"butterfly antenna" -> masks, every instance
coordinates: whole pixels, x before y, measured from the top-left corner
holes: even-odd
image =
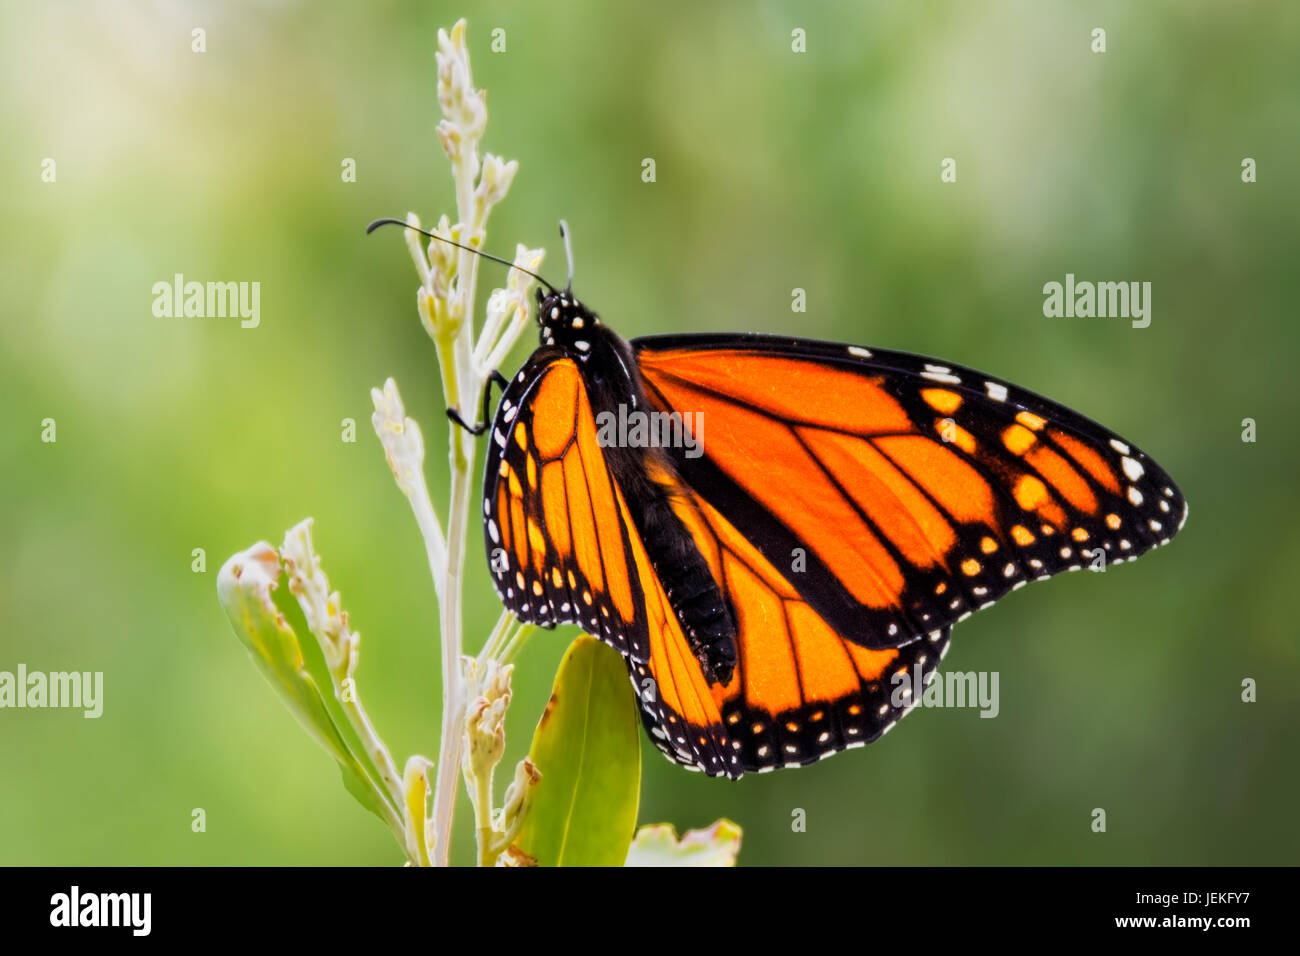
[[[568,283],[565,292],[571,295],[574,275],[574,261],[572,253],[571,242],[569,231],[566,220],[560,220],[559,226],[561,235],[565,246],[566,257],[568,264]]]
[[[368,235],[383,225],[399,225],[417,232],[432,239],[438,240],[481,257],[522,272],[534,278],[553,293],[559,292],[553,285],[539,275],[510,261],[460,243],[448,238],[412,225],[404,220],[393,218],[381,218],[370,223],[365,230]]]

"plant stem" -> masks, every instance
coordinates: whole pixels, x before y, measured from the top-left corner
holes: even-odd
[[[447,866],[459,775],[463,772],[476,810],[480,865],[490,861],[492,837],[491,774],[463,768],[468,704],[467,674],[462,665],[463,629],[462,601],[466,535],[472,516],[475,441],[463,428],[449,428],[450,487],[445,546],[441,554],[439,599],[442,654],[442,722],[432,809],[427,828],[433,866]],[[479,408],[488,377],[527,324],[527,283],[508,273],[506,302],[489,303],[484,328],[491,331],[476,344],[473,332],[479,257],[464,247],[452,258],[444,245],[422,247],[416,233],[407,230],[407,243],[421,278],[418,309],[437,350],[446,406],[471,415]],[[438,232],[476,250],[483,244],[488,211],[505,196],[518,166],[488,153],[482,162],[477,148],[487,122],[483,94],[473,87],[463,18],[449,32],[439,31],[438,76],[439,100],[444,116],[437,129],[451,163],[456,192],[457,221],[440,220]],[[519,632],[508,638],[510,615],[503,615],[484,650],[514,644]],[[536,270],[545,252],[520,246],[516,255]],[[435,549],[427,548],[435,577],[439,578]],[[438,520],[430,505],[426,517],[434,529]]]
[[[514,616],[509,610],[504,610],[499,617],[497,622],[479,653],[479,658],[496,658],[502,645],[503,641],[515,620]]]
[[[434,848],[434,865],[447,866],[452,819],[460,769],[465,709],[461,669],[462,635],[461,601],[466,529],[470,500],[472,448],[466,449],[468,434],[453,425],[451,443],[452,476],[447,541],[446,585],[442,605],[443,687],[443,724],[433,814],[434,828],[439,840]]]
[[[497,656],[498,661],[503,665],[511,662],[528,638],[536,629],[536,625],[520,622],[518,626],[508,638]]]
[[[466,702],[461,664],[463,623],[462,618],[463,577],[466,531],[469,517],[474,456],[473,438],[465,430],[454,425],[449,426],[449,453],[451,477],[442,613],[443,682],[443,720],[433,810],[435,840],[433,865],[448,866],[451,831],[461,763]],[[451,408],[476,409],[484,383],[472,371],[472,332],[475,298],[477,257],[461,249],[458,262],[453,309],[459,321],[454,333],[437,342],[445,395]],[[478,224],[473,217],[472,177],[477,170],[465,168],[456,176],[460,222],[469,225],[471,238]]]

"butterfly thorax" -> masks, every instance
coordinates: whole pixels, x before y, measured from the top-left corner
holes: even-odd
[[[560,346],[573,353],[575,358],[585,362],[592,352],[592,339],[601,325],[598,315],[590,310],[568,291],[560,291],[544,294],[539,288],[537,317],[540,328],[540,341],[542,345]]]

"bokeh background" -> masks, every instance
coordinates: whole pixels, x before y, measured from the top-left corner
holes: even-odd
[[[1281,3],[657,3],[157,2],[0,6],[0,275],[0,668],[104,671],[106,712],[0,710],[0,864],[398,864],[392,837],[344,791],[333,763],[302,734],[237,643],[215,598],[215,573],[227,555],[314,515],[316,543],[364,641],[359,686],[396,757],[435,751],[440,696],[435,607],[419,536],[368,426],[369,388],[394,375],[439,464],[446,437],[434,356],[414,311],[415,279],[399,234],[361,235],[370,218],[416,210],[427,222],[454,206],[448,168],[435,135],[434,31],[467,15],[476,80],[489,90],[488,149],[521,162],[516,184],[490,225],[488,247],[509,254],[517,241],[550,246],[549,274],[565,272],[554,225],[565,216],[575,233],[578,291],[624,335],[703,330],[779,331],[938,355],[1047,393],[1131,437],[1177,477],[1192,507],[1179,540],[1136,564],[1032,587],[956,628],[947,668],[1001,672],[1002,714],[990,721],[969,710],[921,711],[875,745],[804,769],[725,782],[682,772],[646,746],[642,819],[695,828],[727,815],[745,828],[744,864],[1294,863],[1300,860],[1296,595],[1300,540],[1296,314],[1300,212],[1300,6]],[[261,281],[261,327],[244,331],[235,320],[154,318],[151,285],[178,272],[195,279]],[[1041,287],[1064,276],[1153,282],[1153,323],[1043,317]],[[522,756],[570,634],[537,634],[520,657],[507,760]],[[499,613],[474,532],[468,586],[468,643],[476,647]],[[472,858],[468,805],[461,798],[455,860]],[[942,158],[958,160],[958,183],[940,183]],[[792,288],[807,289],[808,313],[791,314]],[[1107,809],[1108,833],[1090,832],[1092,808]],[[358,442],[339,441],[342,418],[358,420]],[[1242,158],[1258,161],[1258,183],[1241,182]],[[57,444],[39,441],[45,417],[57,419]],[[192,28],[207,30],[207,53],[191,53]],[[341,182],[342,158],[357,159],[357,183]],[[207,833],[191,833],[192,808],[207,810]],[[1240,702],[1245,677],[1258,681],[1258,703]],[[657,183],[641,182],[642,158],[657,160]],[[1107,53],[1089,50],[1096,26],[1107,29]],[[507,52],[489,51],[494,27],[506,29]],[[207,573],[190,571],[195,547],[207,549]],[[806,29],[807,53],[791,52],[792,29]],[[57,182],[41,182],[43,158],[57,160]],[[1240,440],[1245,417],[1258,422],[1258,442]],[[791,832],[793,810],[806,810],[807,832]]]

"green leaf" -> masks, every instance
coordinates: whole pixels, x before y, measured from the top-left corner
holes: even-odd
[[[542,777],[515,845],[542,866],[622,866],[635,830],[640,778],[640,733],[637,706],[620,654],[585,634],[572,643],[559,667],[549,703],[535,731],[529,755]]]
[[[250,653],[261,672],[308,733],[338,761],[347,789],[367,808],[387,820],[385,800],[340,733],[317,683],[307,668],[298,637],[274,602],[271,593],[282,577],[279,555],[268,543],[261,542],[227,560],[218,574],[218,596],[235,632]]]
[[[724,818],[719,820],[707,829],[690,831],[679,840],[673,827],[665,824],[643,826],[637,833],[626,858],[626,867],[734,867],[740,847],[742,832],[737,825]]]

